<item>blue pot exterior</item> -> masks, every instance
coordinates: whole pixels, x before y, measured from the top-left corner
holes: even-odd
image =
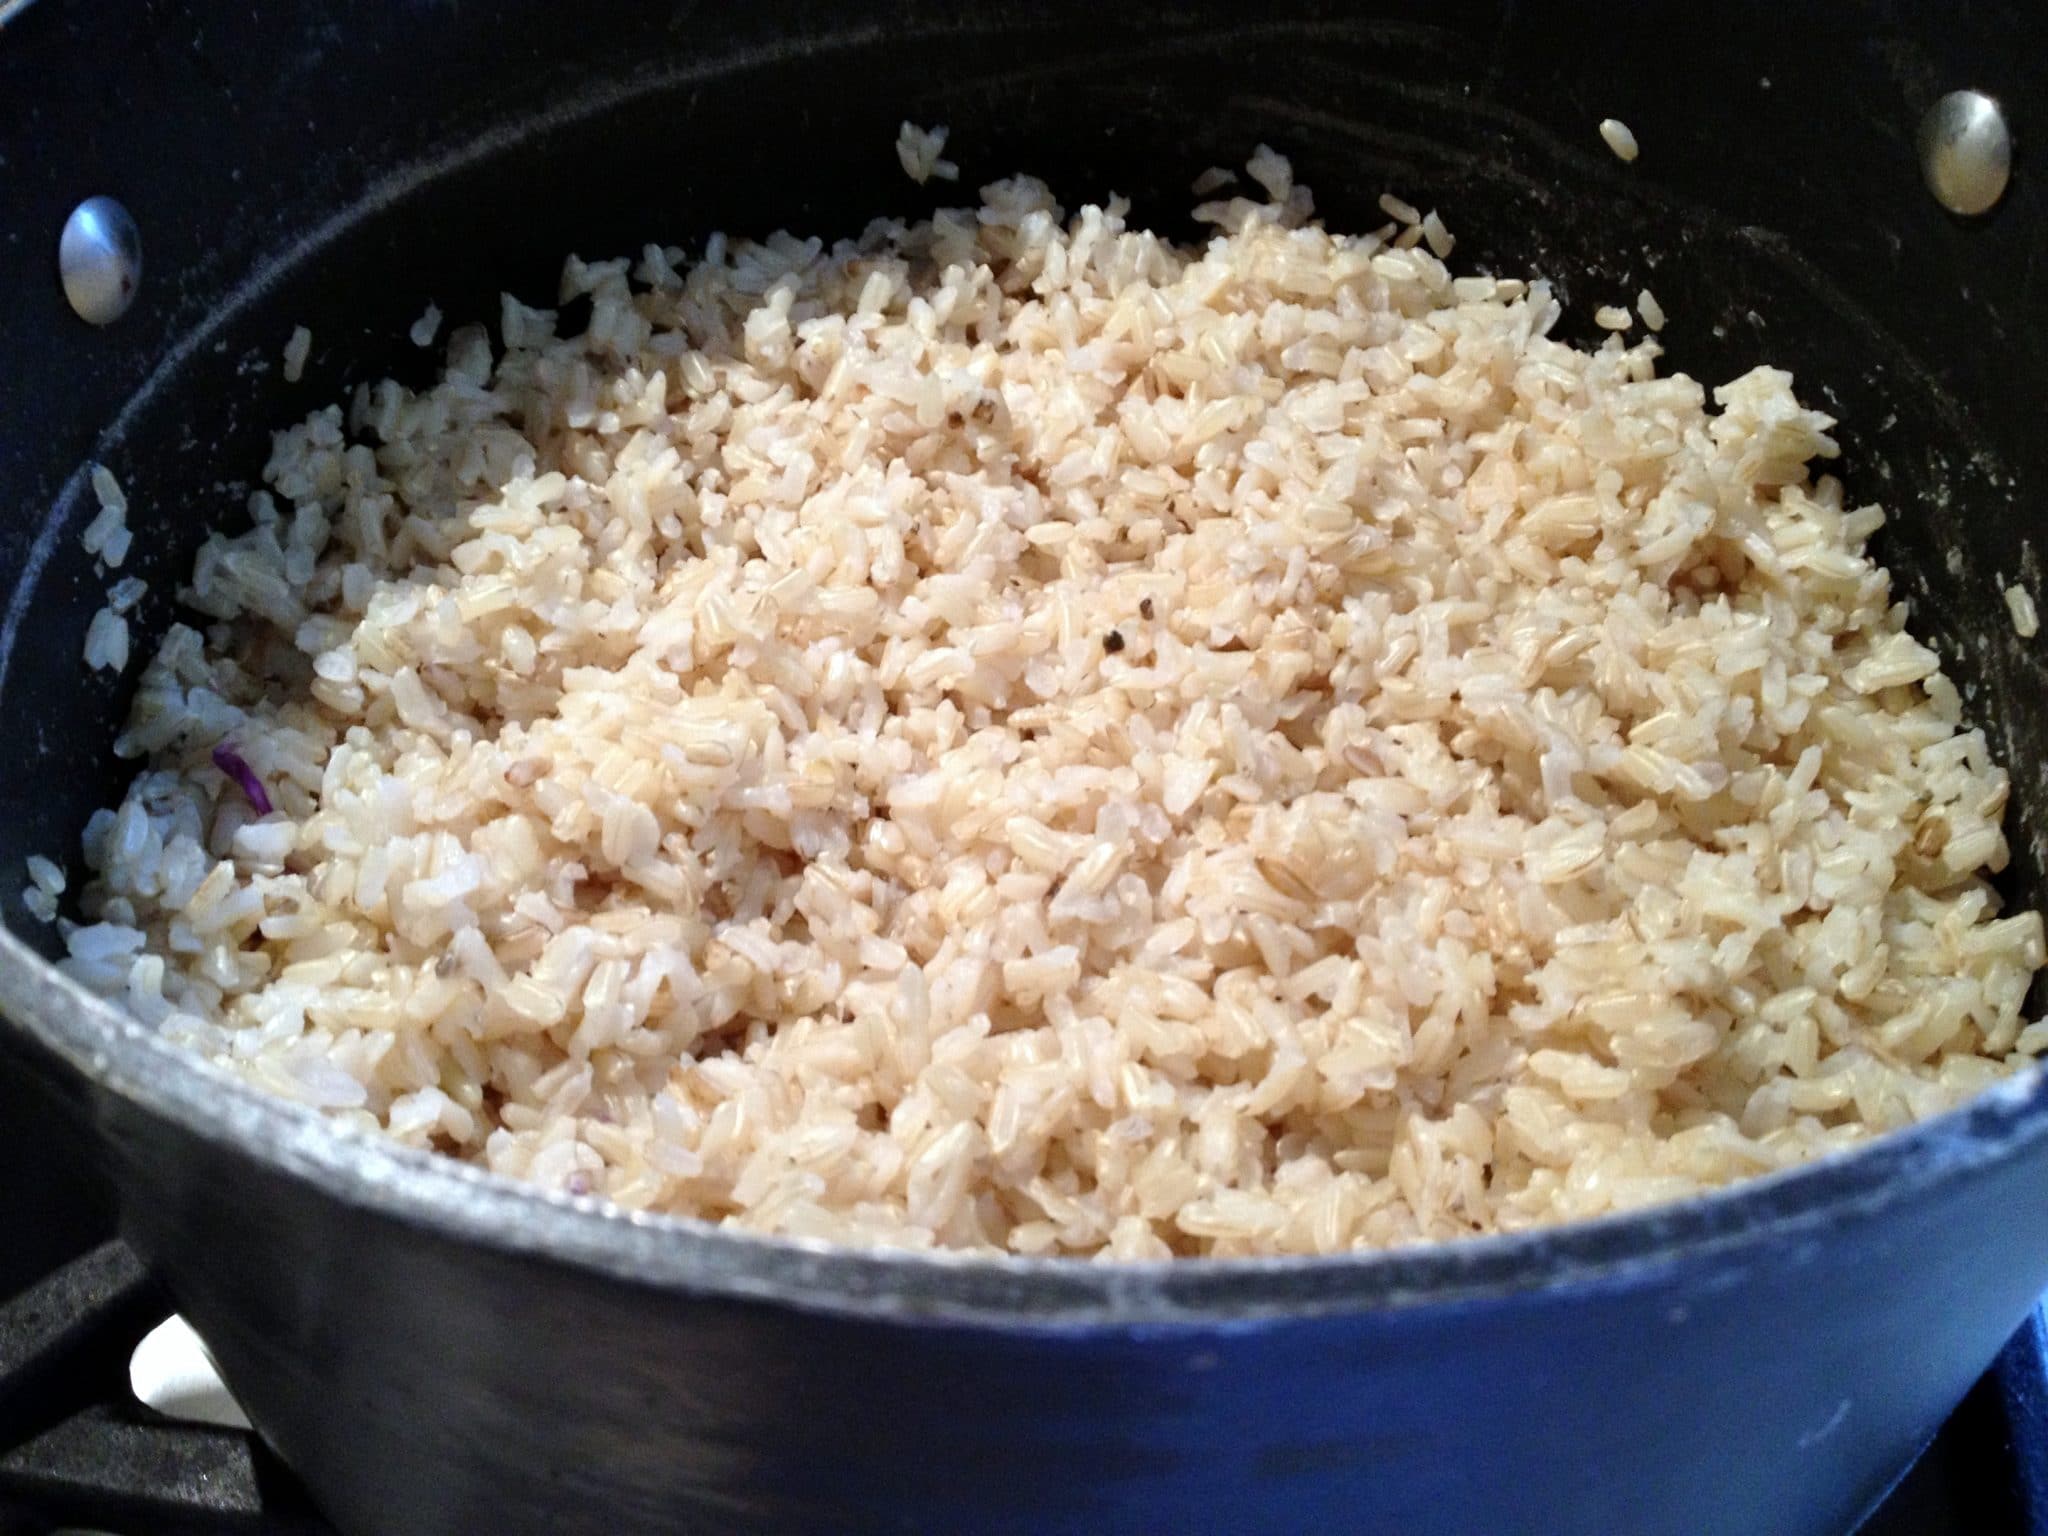
[[[1967,1165],[1789,1232],[1778,1225],[1528,1289],[1273,1314],[1247,1274],[1240,1316],[1160,1313],[1151,1321],[953,1315],[821,1298],[748,1299],[486,1246],[357,1205],[113,1101],[106,1108],[130,1240],[156,1263],[262,1429],[346,1533],[888,1532],[1362,1532],[1421,1536],[1696,1535],[1711,1531],[1839,1536],[1909,1462],[2048,1284],[2048,1148],[2034,1137],[2015,1155]]]

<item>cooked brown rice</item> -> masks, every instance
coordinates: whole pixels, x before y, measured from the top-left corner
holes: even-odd
[[[249,531],[208,539],[185,597],[205,627],[174,626],[146,670],[119,752],[147,762],[121,807],[93,819],[70,971],[250,1081],[409,1143],[615,1203],[829,1240],[1139,1258],[1344,1250],[1524,1227],[1670,1199],[1816,1156],[1954,1105],[2048,1045],[2020,1008],[2044,947],[2037,914],[1998,915],[2007,781],[1863,547],[1883,518],[1807,468],[1836,449],[1783,373],[1762,367],[1716,390],[1654,373],[1655,339],[1579,351],[1547,338],[1559,306],[1545,284],[1450,274],[1442,225],[1394,198],[1386,236],[1329,235],[1282,158],[1263,149],[1249,169],[1270,200],[1207,204],[1217,238],[1193,251],[1127,227],[1120,201],[1066,218],[1034,180],[996,182],[973,207],[833,245],[786,235],[565,267],[560,298],[593,301],[582,336],[507,296],[498,347],[474,324],[449,335],[442,382],[421,394],[387,381],[278,435]],[[942,176],[941,136],[905,138],[907,166]],[[245,763],[276,809],[260,816],[229,771]]]

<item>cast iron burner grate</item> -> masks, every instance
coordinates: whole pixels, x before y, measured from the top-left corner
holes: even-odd
[[[171,1305],[124,1244],[110,1242],[50,1274],[0,1310],[0,1531],[28,1536],[82,1527],[119,1536],[315,1536],[332,1531],[317,1518],[288,1472],[252,1434],[169,1421],[134,1402],[128,1391],[127,1360],[142,1336],[171,1312]]]
[[[84,1528],[117,1536],[332,1536],[286,1468],[251,1433],[170,1422],[134,1402],[127,1388],[127,1361],[142,1336],[170,1313],[171,1305],[129,1250],[116,1241],[62,1266],[0,1309],[0,1532],[30,1536]],[[1855,1536],[2048,1536],[2048,1326],[2037,1310],[1908,1473]]]

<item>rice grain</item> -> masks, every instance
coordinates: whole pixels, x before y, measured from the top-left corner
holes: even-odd
[[[1602,119],[1599,125],[1600,136],[1616,157],[1626,163],[1633,163],[1639,156],[1639,146],[1635,136],[1626,124],[1614,118]]]
[[[2032,638],[2039,633],[2039,622],[2036,606],[2029,592],[2022,586],[2014,585],[2006,588],[2003,595],[2011,617],[2015,631],[2023,638]]]
[[[943,125],[933,129],[922,129],[905,120],[901,125],[896,143],[897,157],[906,175],[921,185],[935,178],[944,181],[958,180],[958,167],[952,162],[941,158],[949,130]]]

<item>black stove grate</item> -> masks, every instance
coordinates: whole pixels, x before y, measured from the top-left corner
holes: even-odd
[[[0,1530],[38,1536],[43,1532],[78,1527],[128,1536],[331,1536],[282,1464],[250,1433],[168,1421],[133,1401],[127,1386],[127,1359],[144,1334],[171,1313],[171,1306],[125,1245],[110,1243],[61,1268],[0,1310]]]
[[[144,1334],[171,1313],[170,1303],[123,1244],[109,1243],[54,1271],[0,1309],[0,1531],[34,1536],[82,1527],[116,1536],[333,1536],[283,1464],[249,1433],[168,1421],[134,1402],[127,1385],[127,1359]],[[1857,1536],[2048,1536],[2048,1336],[2037,1312]]]

